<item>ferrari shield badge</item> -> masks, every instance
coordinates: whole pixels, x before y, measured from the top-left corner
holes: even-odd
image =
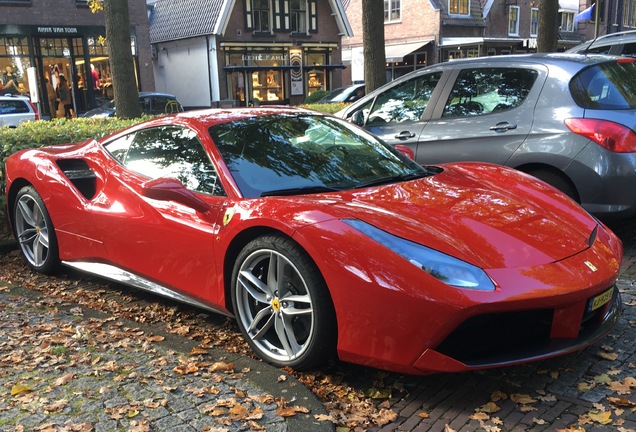
[[[227,208],[223,218],[223,226],[227,226],[229,224],[233,217],[236,212],[237,211],[233,208]]]

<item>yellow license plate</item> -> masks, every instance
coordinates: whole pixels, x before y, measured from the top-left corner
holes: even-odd
[[[614,288],[612,288],[600,294],[592,299],[592,303],[591,308],[592,311],[597,309],[609,302],[613,295]]]

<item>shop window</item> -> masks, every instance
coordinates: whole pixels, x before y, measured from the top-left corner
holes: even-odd
[[[271,33],[271,5],[270,0],[246,0],[246,24],[247,28],[252,30],[256,33]]]
[[[456,15],[470,15],[470,0],[448,0],[448,8],[449,14]]]
[[[384,22],[401,21],[401,0],[384,0]]]
[[[325,83],[325,72],[318,70],[310,70],[307,74],[307,96],[311,95],[314,91],[326,90]]]
[[[520,6],[509,6],[509,35],[514,36],[519,36],[519,14]]]
[[[283,75],[281,70],[268,70],[266,71],[255,71],[251,73],[252,91],[252,100],[267,103],[272,103],[284,100],[283,85]]]
[[[26,37],[0,37],[0,56],[15,56],[28,55],[29,51],[28,42]]]

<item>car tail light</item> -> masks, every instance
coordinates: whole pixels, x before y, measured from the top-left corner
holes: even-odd
[[[589,139],[601,146],[613,152],[621,153],[636,152],[636,133],[631,129],[621,124],[606,120],[577,118],[570,118],[565,120],[565,125],[573,132]]]
[[[39,120],[39,113],[36,106],[30,101],[27,102],[31,105],[31,106],[34,112],[35,116],[34,120]]]

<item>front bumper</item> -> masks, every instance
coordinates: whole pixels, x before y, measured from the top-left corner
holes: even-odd
[[[511,365],[549,358],[578,351],[592,344],[607,335],[618,321],[622,311],[622,302],[618,288],[614,285],[611,299],[602,307],[592,311],[590,305],[596,296],[565,309],[543,309],[495,314],[478,315],[467,320],[434,349],[428,349],[414,362],[414,367],[424,372],[455,372]],[[563,332],[563,323],[571,327],[573,323],[578,323],[576,337],[567,337]]]

